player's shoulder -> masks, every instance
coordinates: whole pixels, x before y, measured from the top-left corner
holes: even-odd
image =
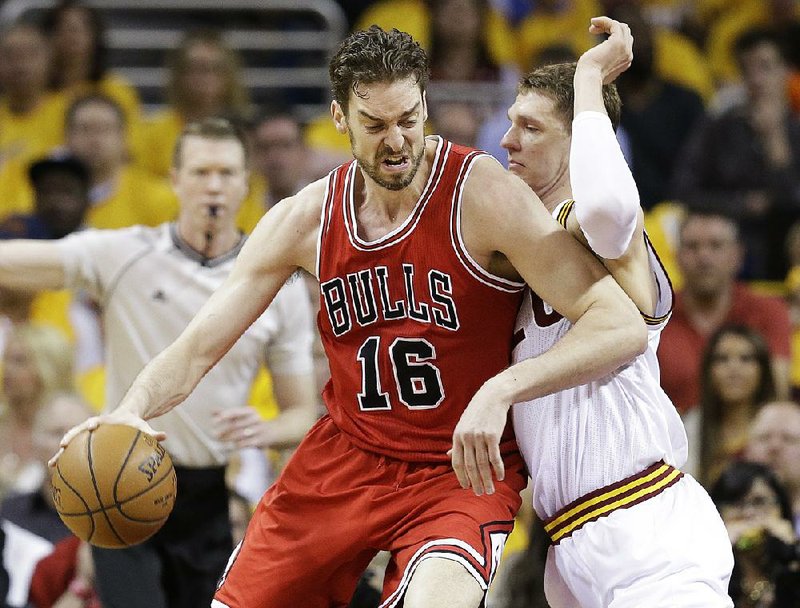
[[[262,217],[249,237],[243,253],[248,252],[256,252],[257,265],[283,263],[304,268],[308,270],[312,269],[321,222],[322,210],[327,189],[327,178],[323,178],[309,184],[297,193],[278,202]],[[249,253],[245,257],[250,260]]]
[[[497,160],[488,155],[481,155],[475,159],[464,188],[462,207],[462,216],[467,222],[474,221],[487,226],[497,226],[502,230],[512,227],[524,217],[529,217],[532,210],[538,205],[540,213],[544,209],[531,189],[520,178],[506,170]]]
[[[488,154],[481,154],[474,159],[465,187],[465,195],[478,202],[484,202],[490,205],[502,202],[529,204],[536,199],[532,191],[521,179],[504,168],[495,158]],[[505,197],[499,200],[495,197]]]
[[[283,219],[287,219],[297,222],[299,226],[312,225],[318,225],[320,219],[322,207],[325,200],[328,186],[329,176],[325,176],[307,185],[295,194],[279,201],[270,211],[281,215]]]

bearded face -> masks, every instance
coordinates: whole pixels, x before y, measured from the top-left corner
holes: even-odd
[[[425,150],[424,125],[427,115],[425,101],[418,85],[412,78],[389,82],[383,82],[358,85],[351,95],[346,118],[342,114],[339,119],[345,122],[353,155],[365,175],[382,187],[395,191],[405,188],[411,184],[421,164]]]

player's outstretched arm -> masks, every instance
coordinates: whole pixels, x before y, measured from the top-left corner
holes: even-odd
[[[645,349],[647,337],[645,325],[637,309],[599,262],[554,221],[526,184],[491,160],[481,158],[474,168],[465,198],[462,227],[465,242],[476,260],[489,260],[492,252],[500,252],[508,259],[537,294],[573,323],[572,329],[552,348],[541,356],[516,364],[486,382],[469,404],[455,430],[451,456],[455,472],[464,487],[472,486],[476,492],[493,491],[492,468],[500,480],[504,473],[499,451],[499,442],[511,404],[589,382],[612,372]]]
[[[609,83],[630,65],[633,55],[633,39],[627,25],[605,17],[597,17],[592,20],[590,31],[595,34],[609,34],[608,38],[585,53],[578,59],[574,79],[574,116],[570,156],[570,178],[575,204],[575,216],[590,248],[605,259],[617,259],[627,252],[634,236],[642,231],[642,215],[637,187],[617,141],[604,104],[602,86]]]
[[[161,439],[165,436],[156,432],[144,421],[165,413],[184,400],[208,371],[232,346],[256,318],[266,309],[288,277],[299,267],[313,270],[322,195],[323,182],[315,182],[297,195],[281,202],[265,215],[243,247],[230,275],[204,305],[177,339],[143,368],[117,408],[109,414],[92,418],[69,431],[61,441],[62,449],[82,430],[95,428],[101,423],[117,423],[130,424]],[[50,462],[55,463],[59,453]]]
[[[659,300],[659,287],[650,266],[650,254],[644,238],[644,214],[641,208],[638,190],[618,142],[604,104],[603,86],[629,65],[632,55],[633,39],[626,24],[601,17],[592,20],[591,32],[609,34],[608,39],[584,53],[578,61],[574,78],[575,93],[570,158],[570,181],[575,202],[574,211],[569,217],[567,227],[574,236],[602,258],[603,264],[641,311],[654,316]]]
[[[20,291],[36,291],[50,289],[60,289],[65,286],[66,276],[58,245],[55,241],[39,240],[21,240],[0,241],[0,286]]]

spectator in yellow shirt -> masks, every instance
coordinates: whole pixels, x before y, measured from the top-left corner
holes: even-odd
[[[235,121],[247,117],[250,110],[249,98],[240,73],[240,60],[236,53],[225,45],[218,32],[204,30],[188,33],[174,52],[169,63],[169,81],[167,91],[169,107],[144,122],[142,140],[146,155],[140,159],[141,164],[151,170],[154,174],[166,177],[172,166],[172,156],[175,143],[186,124],[217,116],[225,117]]]
[[[0,37],[0,89],[2,93],[0,100],[0,163],[19,161],[23,163],[42,155],[63,142],[63,133],[65,102],[63,97],[47,91],[50,55],[48,42],[39,28],[31,24],[18,23],[5,30]]]
[[[82,161],[89,169],[91,186],[90,195],[91,205],[86,217],[86,225],[97,228],[118,228],[138,224],[154,226],[173,219],[177,213],[177,201],[167,181],[154,176],[130,162],[127,147],[124,112],[115,101],[103,95],[93,94],[76,100],[68,109],[66,117],[66,147],[51,149],[48,156],[56,157],[71,155]],[[0,200],[13,201],[13,211],[22,214],[33,211],[33,192],[28,179],[27,164],[17,163],[4,169],[0,174]]]
[[[91,195],[92,205],[87,216],[87,225],[97,228],[119,228],[136,224],[155,226],[173,219],[177,214],[177,201],[166,180],[151,175],[129,161],[125,132],[125,118],[121,107],[110,98],[100,95],[92,95],[76,100],[67,113],[67,147],[69,152],[84,162],[90,170],[92,186]]]
[[[91,93],[101,93],[115,100],[125,111],[129,142],[137,137],[141,119],[141,107],[138,92],[126,79],[107,70],[107,52],[104,20],[99,10],[75,0],[60,0],[54,7],[46,12],[43,22],[43,30],[52,43],[52,56],[50,74],[50,86],[52,90],[63,92],[69,101]]]

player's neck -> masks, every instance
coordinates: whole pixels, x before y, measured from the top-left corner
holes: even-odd
[[[409,215],[421,196],[430,175],[431,167],[428,155],[426,152],[411,183],[401,190],[391,190],[377,183],[363,172],[359,170],[360,176],[356,183],[356,211],[359,221],[366,211],[373,219],[384,217],[388,226],[400,223]]]
[[[548,211],[552,213],[559,204],[566,200],[572,199],[572,194],[571,189],[568,184],[567,185],[544,192],[539,196]]]
[[[536,186],[529,184],[545,206],[548,211],[552,213],[557,206],[564,201],[572,198],[572,190],[568,172],[564,172],[556,176],[552,182],[544,184],[536,185]]]

